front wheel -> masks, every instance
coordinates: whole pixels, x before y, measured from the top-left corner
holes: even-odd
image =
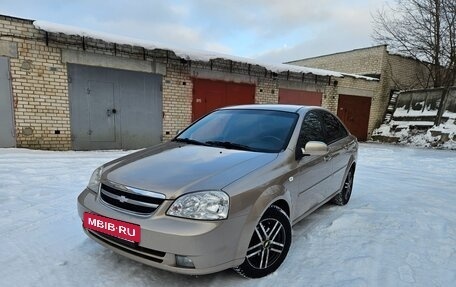
[[[282,263],[287,255],[291,242],[291,224],[288,216],[282,209],[276,206],[270,206],[266,211],[255,228],[253,235],[249,244],[245,260],[240,266],[234,268],[235,271],[246,278],[261,278],[275,271]]]
[[[353,184],[354,174],[354,169],[350,169],[344,182],[344,184],[341,191],[337,194],[336,194],[332,200],[332,204],[333,203],[340,206],[346,205],[348,203],[351,196]]]

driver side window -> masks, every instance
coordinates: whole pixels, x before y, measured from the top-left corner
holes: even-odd
[[[324,132],[320,116],[316,111],[311,111],[306,114],[301,127],[299,136],[296,149],[296,153],[301,153],[301,148],[305,147],[306,143],[310,141],[320,141],[324,142]]]

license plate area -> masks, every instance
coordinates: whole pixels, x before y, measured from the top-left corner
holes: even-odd
[[[141,229],[139,225],[134,224],[122,221],[91,213],[85,211],[83,218],[83,227],[88,229],[119,238],[130,242],[139,243],[141,239]]]

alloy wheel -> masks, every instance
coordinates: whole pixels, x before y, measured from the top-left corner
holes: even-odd
[[[265,269],[272,265],[280,256],[283,252],[286,240],[286,234],[285,229],[281,223],[277,219],[271,218],[267,218],[260,221],[256,227],[247,252],[246,257],[252,267],[259,269]]]

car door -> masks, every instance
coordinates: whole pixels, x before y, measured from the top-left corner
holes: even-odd
[[[292,217],[293,221],[321,203],[328,192],[330,182],[332,173],[331,163],[323,156],[301,156],[297,155],[297,159],[292,163],[294,171],[293,176],[289,178],[285,188],[291,191],[293,199],[293,207],[294,213]],[[302,147],[309,141],[324,141],[324,129],[320,116],[317,111],[309,111],[305,116],[300,129],[300,133],[295,150],[299,153]]]
[[[329,150],[328,154],[326,156],[327,161],[331,164],[332,172],[330,183],[327,190],[325,192],[325,198],[328,198],[338,192],[342,184],[344,177],[351,155],[351,147],[356,144],[354,138],[350,137],[348,132],[339,120],[332,114],[326,111],[320,111],[326,137],[324,141],[328,146]]]

